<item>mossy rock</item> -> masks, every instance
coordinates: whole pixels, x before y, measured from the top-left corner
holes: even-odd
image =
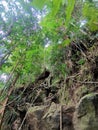
[[[76,129],[74,130],[80,130],[78,129],[83,130],[98,130],[98,93],[92,93],[87,95],[86,95],[83,97],[81,99],[77,107],[75,117],[76,115],[76,120],[77,120],[75,125]]]
[[[75,97],[77,101],[79,101],[81,97],[82,97],[89,93],[89,91],[87,87],[88,86],[83,85],[82,86],[76,89],[75,93]]]

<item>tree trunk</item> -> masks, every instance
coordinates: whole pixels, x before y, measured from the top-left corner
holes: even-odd
[[[0,128],[1,128],[3,121],[3,119],[5,111],[8,101],[9,97],[11,94],[17,81],[19,77],[19,74],[17,74],[17,75],[13,81],[8,92],[7,96],[2,104],[2,106],[0,110]]]

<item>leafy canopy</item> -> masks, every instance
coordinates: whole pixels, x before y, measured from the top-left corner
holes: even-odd
[[[45,69],[43,68],[48,68],[56,74],[62,76],[66,75],[66,67],[65,58],[66,60],[65,54],[66,46],[67,46],[73,41],[88,35],[85,31],[87,27],[91,32],[98,31],[98,3],[94,1],[85,0],[84,2],[81,0],[76,1],[76,0],[41,0],[37,0],[29,1],[25,0],[23,1],[19,0],[17,1],[13,0],[11,1],[5,1],[7,2],[1,1],[0,4],[0,42],[1,45],[0,48],[1,51],[3,47],[3,52],[2,50],[3,55],[0,55],[0,65],[2,73],[6,73],[9,75],[15,66],[14,75],[15,76],[16,76],[18,72],[19,76],[19,82],[26,82],[30,80],[34,80],[39,73],[40,73]]]

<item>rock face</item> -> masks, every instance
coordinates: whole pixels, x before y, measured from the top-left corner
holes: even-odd
[[[24,126],[23,130],[60,130],[60,115],[61,111],[60,113],[61,108],[60,110],[60,105],[58,105],[54,103],[52,103],[50,107],[40,106],[41,107],[37,106],[29,108],[27,115],[26,122],[26,124],[28,125]],[[74,112],[74,107],[69,108],[65,109],[65,106],[62,106],[62,123],[61,121],[63,128],[63,130],[74,130],[72,122],[72,116]]]
[[[98,95],[97,93],[93,94],[95,93],[91,94],[89,94],[83,97],[82,97],[77,106],[76,109],[76,111],[74,107],[72,107],[66,108],[66,106],[62,106],[62,122],[63,130],[98,130]],[[32,130],[60,130],[60,120],[61,108],[59,104],[52,103],[50,107],[40,106],[40,107],[38,106],[29,108],[27,116],[26,121],[28,125],[28,126],[27,130],[29,129]]]
[[[75,104],[76,108],[73,106],[68,107],[65,105],[55,104],[57,103],[52,102],[51,105],[30,106],[29,106],[27,110],[22,119],[21,116],[17,116],[17,117],[13,123],[11,128],[8,126],[2,128],[2,130],[22,130],[98,130],[98,93],[91,93],[93,94],[88,94],[81,98],[78,104]],[[23,121],[24,119],[24,123]],[[61,128],[62,126],[62,129]]]
[[[74,126],[75,130],[98,130],[98,93],[94,93],[96,94],[89,94],[85,96],[82,98],[81,99],[76,109],[76,111],[74,115]]]

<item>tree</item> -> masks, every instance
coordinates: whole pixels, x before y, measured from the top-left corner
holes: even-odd
[[[81,38],[81,43],[84,47],[83,39],[88,37],[91,42],[91,34],[97,34],[98,28],[98,2],[93,0],[77,0],[79,1],[73,0],[35,0],[32,1],[28,0],[20,0],[16,1],[14,0],[10,1],[6,0],[7,1],[1,1],[0,4],[0,50],[2,50],[3,55],[0,55],[0,65],[1,73],[6,73],[8,76],[8,81],[5,85],[3,89],[3,93],[1,95],[1,100],[4,95],[5,101],[4,106],[6,106],[8,99],[7,95],[4,93],[8,92],[9,97],[15,87],[19,87],[19,85],[27,83],[34,81],[39,74],[46,68],[52,71],[55,76],[65,79],[66,74],[68,71],[65,54],[67,51],[70,52],[70,45],[74,45],[84,55],[83,51],[80,46],[80,40]],[[2,114],[3,115],[5,107],[4,107]],[[94,36],[97,37],[97,35]]]

